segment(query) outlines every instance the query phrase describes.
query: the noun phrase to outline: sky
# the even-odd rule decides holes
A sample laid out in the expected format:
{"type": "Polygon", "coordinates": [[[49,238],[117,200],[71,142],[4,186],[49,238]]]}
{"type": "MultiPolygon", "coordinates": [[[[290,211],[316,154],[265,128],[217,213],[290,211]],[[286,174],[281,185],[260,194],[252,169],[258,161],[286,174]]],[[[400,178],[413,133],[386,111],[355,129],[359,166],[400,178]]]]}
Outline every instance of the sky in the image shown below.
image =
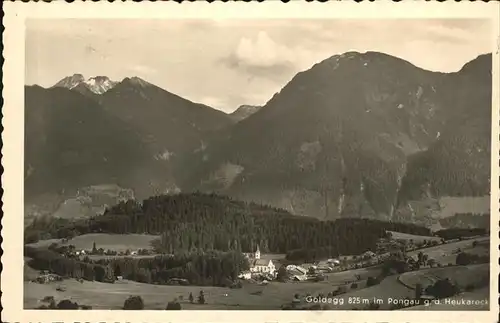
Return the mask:
{"type": "Polygon", "coordinates": [[[192,101],[205,104],[228,113],[233,111],[243,104],[263,105],[296,74],[329,57],[349,51],[379,51],[405,59],[417,66],[433,71],[450,72],[458,71],[464,64],[480,55],[491,51],[491,26],[487,20],[471,19],[456,19],[342,20],[336,19],[240,20],[135,20],[45,19],[26,21],[26,60],[25,83],[50,87],[64,77],[79,73],[87,77],[103,75],[119,82],[126,77],[136,76],[192,101]]]}

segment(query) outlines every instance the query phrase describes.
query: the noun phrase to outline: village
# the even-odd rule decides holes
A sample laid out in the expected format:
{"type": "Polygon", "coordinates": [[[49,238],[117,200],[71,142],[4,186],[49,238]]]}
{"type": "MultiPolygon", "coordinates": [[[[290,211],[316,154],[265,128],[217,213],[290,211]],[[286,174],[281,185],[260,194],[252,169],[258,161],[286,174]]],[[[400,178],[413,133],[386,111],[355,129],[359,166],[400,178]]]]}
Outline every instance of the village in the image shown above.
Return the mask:
{"type": "MultiPolygon", "coordinates": [[[[46,270],[38,271],[30,269],[28,260],[25,270],[30,270],[25,287],[31,296],[25,300],[27,308],[39,308],[47,297],[62,301],[68,299],[88,307],[107,309],[124,307],[122,294],[141,295],[145,308],[156,309],[155,296],[159,288],[173,302],[184,309],[250,309],[254,308],[283,309],[354,309],[353,304],[313,304],[307,300],[341,297],[345,295],[369,299],[368,295],[384,295],[395,298],[408,299],[408,302],[389,305],[366,304],[362,306],[383,306],[379,309],[392,309],[418,304],[409,302],[414,299],[431,299],[436,297],[435,284],[441,283],[450,277],[458,282],[461,290],[472,295],[485,292],[483,285],[488,283],[489,236],[475,236],[446,240],[436,237],[408,236],[391,231],[386,238],[379,240],[373,251],[369,250],[359,255],[340,255],[312,261],[289,260],[286,254],[263,253],[258,244],[254,252],[244,254],[248,262],[248,269],[241,272],[236,281],[226,287],[199,286],[183,278],[172,277],[162,284],[131,281],[117,272],[111,280],[93,281],[63,277],[46,270]],[[90,294],[97,287],[107,297],[96,299],[90,294]],[[202,295],[195,301],[192,295],[202,295]]],[[[130,248],[117,250],[99,247],[95,241],[89,240],[86,248],[81,243],[77,249],[70,239],[49,244],[49,249],[65,257],[72,258],[85,262],[91,259],[134,258],[144,259],[159,256],[152,248],[130,248]]],[[[457,293],[459,289],[449,287],[448,293],[457,293]]],[[[92,239],[99,237],[93,234],[92,239]]]]}

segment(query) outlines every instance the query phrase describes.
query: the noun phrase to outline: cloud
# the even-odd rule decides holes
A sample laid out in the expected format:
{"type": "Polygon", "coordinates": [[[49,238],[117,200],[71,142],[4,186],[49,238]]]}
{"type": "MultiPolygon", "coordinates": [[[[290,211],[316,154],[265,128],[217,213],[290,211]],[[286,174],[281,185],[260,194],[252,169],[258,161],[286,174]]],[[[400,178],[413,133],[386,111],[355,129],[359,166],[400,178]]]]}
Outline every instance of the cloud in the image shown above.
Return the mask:
{"type": "Polygon", "coordinates": [[[311,60],[311,53],[301,48],[295,48],[281,44],[272,39],[266,31],[259,31],[255,38],[246,37],[242,37],[233,51],[221,60],[222,63],[231,69],[239,70],[247,73],[253,77],[260,77],[274,79],[281,81],[300,70],[307,67],[311,60]]]}
{"type": "Polygon", "coordinates": [[[240,41],[234,53],[237,59],[251,66],[262,67],[262,68],[269,67],[273,67],[279,65],[286,65],[292,63],[295,58],[293,52],[290,48],[279,44],[269,37],[267,33],[263,31],[260,31],[255,39],[243,38],[240,41]]]}
{"type": "Polygon", "coordinates": [[[363,52],[368,50],[379,51],[405,59],[422,68],[446,72],[459,70],[466,62],[480,54],[491,51],[491,26],[487,20],[475,19],[381,19],[377,20],[357,19],[223,19],[215,20],[181,19],[174,20],[158,19],[127,20],[117,19],[41,19],[26,21],[26,83],[50,86],[65,76],[79,72],[85,75],[106,75],[115,81],[131,75],[141,77],[169,91],[191,100],[230,112],[242,104],[262,105],[291,80],[294,75],[331,56],[353,50],[363,52]],[[55,53],[63,53],[71,60],[62,60],[55,53]]]}

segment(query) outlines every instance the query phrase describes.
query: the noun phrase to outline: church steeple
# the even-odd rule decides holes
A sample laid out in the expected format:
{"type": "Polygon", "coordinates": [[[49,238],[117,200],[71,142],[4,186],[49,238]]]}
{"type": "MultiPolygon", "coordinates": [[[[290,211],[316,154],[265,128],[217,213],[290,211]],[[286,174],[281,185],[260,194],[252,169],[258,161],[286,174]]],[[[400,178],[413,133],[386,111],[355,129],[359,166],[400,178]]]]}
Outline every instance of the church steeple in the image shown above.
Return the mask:
{"type": "Polygon", "coordinates": [[[260,254],[261,256],[259,245],[257,245],[257,248],[255,252],[255,257],[253,258],[257,259],[260,259],[260,254]]]}

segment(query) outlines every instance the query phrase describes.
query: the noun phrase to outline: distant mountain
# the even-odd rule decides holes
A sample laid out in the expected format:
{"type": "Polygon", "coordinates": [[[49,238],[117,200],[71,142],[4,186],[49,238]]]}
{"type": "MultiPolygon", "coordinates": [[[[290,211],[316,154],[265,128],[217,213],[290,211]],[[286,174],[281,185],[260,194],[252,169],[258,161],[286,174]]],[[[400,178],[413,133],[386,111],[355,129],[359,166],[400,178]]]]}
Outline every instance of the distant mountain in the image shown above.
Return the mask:
{"type": "Polygon", "coordinates": [[[152,159],[144,142],[126,124],[107,113],[105,109],[95,101],[77,92],[60,87],[45,89],[38,86],[26,86],[25,91],[25,195],[27,203],[44,194],[67,195],[75,194],[78,188],[96,184],[115,183],[128,187],[135,185],[139,179],[135,175],[136,171],[150,168],[152,159]]]}
{"type": "Polygon", "coordinates": [[[165,90],[138,77],[128,77],[98,98],[99,102],[109,114],[122,121],[140,137],[150,149],[152,157],[157,161],[157,177],[151,180],[150,185],[155,187],[156,191],[163,193],[172,189],[178,190],[173,169],[174,165],[183,163],[183,155],[203,148],[208,137],[213,133],[234,123],[227,114],[204,105],[192,102],[165,90]]]}
{"type": "Polygon", "coordinates": [[[118,82],[111,81],[108,77],[104,76],[97,76],[87,79],[86,80],[82,74],[74,74],[73,76],[69,76],[64,78],[53,86],[56,87],[62,87],[76,90],[85,94],[89,92],[97,94],[102,94],[114,87],[118,82]]]}
{"type": "MultiPolygon", "coordinates": [[[[461,72],[448,74],[426,71],[396,57],[376,52],[359,53],[350,52],[329,58],[298,74],[261,109],[249,118],[244,119],[222,134],[197,156],[198,164],[190,168],[195,169],[183,183],[185,189],[198,189],[223,193],[240,198],[282,207],[296,213],[301,213],[321,218],[332,218],[358,216],[393,218],[398,201],[414,198],[413,193],[406,189],[401,192],[402,183],[408,181],[415,167],[412,160],[449,140],[456,145],[457,154],[463,147],[462,143],[474,143],[478,137],[489,145],[488,128],[491,117],[488,113],[476,112],[472,102],[482,105],[482,111],[489,111],[491,80],[487,72],[491,70],[491,57],[489,64],[478,66],[473,62],[465,66],[461,72]],[[466,130],[477,129],[481,134],[459,131],[461,125],[467,125],[466,130]],[[458,134],[468,140],[454,140],[458,134]],[[477,83],[475,76],[481,76],[482,83],[477,83]]],[[[487,166],[489,162],[488,150],[471,156],[471,164],[487,166]]],[[[468,194],[482,194],[484,190],[468,192],[450,182],[454,187],[450,192],[468,194]]],[[[478,187],[485,187],[486,172],[477,175],[478,187]]],[[[452,156],[440,155],[443,165],[456,156],[452,151],[452,156]]],[[[457,164],[449,169],[447,174],[464,170],[457,164]]],[[[427,173],[437,179],[443,169],[427,173]]]]}
{"type": "Polygon", "coordinates": [[[100,97],[99,101],[107,111],[133,128],[146,142],[153,147],[158,156],[174,155],[184,151],[191,151],[201,147],[206,133],[213,132],[232,124],[232,120],[227,114],[204,105],[192,102],[185,99],[137,77],[125,78],[125,79],[100,97]]]}
{"type": "MultiPolygon", "coordinates": [[[[104,77],[96,77],[85,81],[83,76],[76,74],[63,80],[49,90],[38,86],[25,87],[26,107],[26,192],[28,199],[40,206],[50,196],[52,209],[55,200],[73,199],[78,189],[94,185],[118,185],[126,189],[133,189],[139,198],[161,193],[178,192],[172,168],[175,163],[182,162],[182,155],[200,148],[210,133],[233,123],[227,114],[203,105],[191,102],[164,90],[137,77],[126,78],[121,82],[115,83],[104,77]],[[105,91],[107,84],[114,85],[105,91]]],[[[35,207],[33,213],[40,209],[35,207]]]]}
{"type": "Polygon", "coordinates": [[[232,118],[236,121],[240,121],[248,117],[256,112],[260,110],[261,106],[243,105],[239,106],[235,111],[230,114],[232,118]]]}

